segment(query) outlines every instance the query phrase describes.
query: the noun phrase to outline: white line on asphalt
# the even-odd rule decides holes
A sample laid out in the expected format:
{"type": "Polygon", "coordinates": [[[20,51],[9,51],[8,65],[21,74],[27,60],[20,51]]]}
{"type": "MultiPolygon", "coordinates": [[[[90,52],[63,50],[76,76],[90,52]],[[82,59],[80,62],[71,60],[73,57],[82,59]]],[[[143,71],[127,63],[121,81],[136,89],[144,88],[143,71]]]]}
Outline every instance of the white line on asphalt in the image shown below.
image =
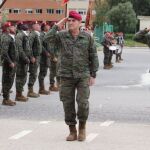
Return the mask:
{"type": "Polygon", "coordinates": [[[87,144],[88,143],[94,140],[98,135],[99,134],[93,133],[92,133],[88,135],[86,139],[87,144]]]}
{"type": "Polygon", "coordinates": [[[31,130],[23,130],[22,132],[18,133],[15,135],[9,138],[11,140],[16,140],[21,138],[31,133],[33,131],[31,130]]]}
{"type": "Polygon", "coordinates": [[[39,122],[39,124],[47,124],[51,122],[52,121],[43,121],[39,122]]]}
{"type": "Polygon", "coordinates": [[[116,86],[118,85],[114,86],[113,85],[111,86],[106,86],[104,87],[113,88],[121,88],[126,89],[130,87],[126,85],[120,85],[116,86]]]}
{"type": "Polygon", "coordinates": [[[107,127],[111,125],[116,121],[106,121],[102,123],[99,125],[101,126],[107,127]]]}

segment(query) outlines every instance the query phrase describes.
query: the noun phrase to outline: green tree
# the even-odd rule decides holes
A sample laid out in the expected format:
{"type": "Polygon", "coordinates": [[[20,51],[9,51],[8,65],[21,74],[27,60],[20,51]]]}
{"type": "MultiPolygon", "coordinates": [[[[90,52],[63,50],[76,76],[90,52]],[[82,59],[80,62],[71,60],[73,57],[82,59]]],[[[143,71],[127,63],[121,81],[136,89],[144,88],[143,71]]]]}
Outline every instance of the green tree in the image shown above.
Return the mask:
{"type": "Polygon", "coordinates": [[[108,18],[110,21],[110,23],[114,25],[114,29],[115,31],[130,32],[135,30],[137,21],[136,16],[136,15],[133,9],[133,4],[132,6],[131,2],[128,2],[124,3],[120,3],[116,6],[112,7],[112,9],[107,13],[108,17],[108,18]]]}
{"type": "Polygon", "coordinates": [[[131,0],[106,0],[108,3],[111,9],[113,6],[119,5],[117,4],[121,3],[125,3],[129,1],[133,1],[131,0]]]}
{"type": "Polygon", "coordinates": [[[96,15],[96,19],[95,23],[99,25],[102,25],[104,23],[102,22],[107,22],[107,15],[106,15],[109,9],[109,6],[107,1],[103,0],[95,0],[95,5],[96,15]]]}
{"type": "Polygon", "coordinates": [[[133,6],[135,11],[137,15],[150,16],[150,0],[132,0],[133,6]]]}

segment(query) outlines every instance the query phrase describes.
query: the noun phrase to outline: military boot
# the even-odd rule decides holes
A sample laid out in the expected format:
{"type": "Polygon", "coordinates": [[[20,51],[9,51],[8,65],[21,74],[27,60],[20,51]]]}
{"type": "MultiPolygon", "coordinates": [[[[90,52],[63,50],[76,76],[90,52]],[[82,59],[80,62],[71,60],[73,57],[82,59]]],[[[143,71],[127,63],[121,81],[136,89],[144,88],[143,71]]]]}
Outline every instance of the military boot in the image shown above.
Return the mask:
{"type": "Polygon", "coordinates": [[[66,141],[73,141],[77,140],[77,133],[76,126],[74,125],[70,125],[69,128],[70,133],[68,137],[67,136],[66,141]]]}
{"type": "Polygon", "coordinates": [[[57,88],[59,87],[54,84],[51,84],[49,88],[50,92],[51,91],[57,92],[59,89],[57,88]]]}
{"type": "Polygon", "coordinates": [[[117,58],[116,63],[120,63],[120,60],[118,59],[117,58]]]}
{"type": "Polygon", "coordinates": [[[109,64],[110,69],[114,67],[111,63],[110,66],[109,64]]]}
{"type": "Polygon", "coordinates": [[[33,87],[29,87],[27,96],[30,97],[35,98],[39,98],[37,97],[41,96],[33,91],[33,87]]]}
{"type": "Polygon", "coordinates": [[[2,103],[2,105],[13,106],[17,105],[15,104],[17,103],[9,99],[4,99],[2,103]]]}
{"type": "Polygon", "coordinates": [[[110,65],[104,65],[103,69],[110,69],[111,68],[110,65]]]}
{"type": "Polygon", "coordinates": [[[45,90],[44,82],[42,82],[41,84],[40,82],[39,94],[45,95],[49,95],[50,93],[50,91],[45,90]]]}
{"type": "Polygon", "coordinates": [[[24,102],[28,101],[28,98],[22,95],[22,92],[16,92],[16,99],[15,100],[17,101],[24,102]]]}
{"type": "Polygon", "coordinates": [[[86,138],[86,122],[79,122],[79,130],[78,141],[84,141],[86,138]]]}

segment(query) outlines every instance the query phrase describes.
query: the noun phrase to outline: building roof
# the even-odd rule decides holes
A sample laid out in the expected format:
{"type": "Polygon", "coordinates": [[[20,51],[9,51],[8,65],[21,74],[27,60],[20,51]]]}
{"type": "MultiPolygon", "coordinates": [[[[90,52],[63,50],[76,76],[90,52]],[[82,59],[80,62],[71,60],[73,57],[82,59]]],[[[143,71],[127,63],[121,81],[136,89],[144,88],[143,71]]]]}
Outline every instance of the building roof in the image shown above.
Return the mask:
{"type": "Polygon", "coordinates": [[[13,21],[29,21],[33,20],[42,21],[57,21],[65,17],[65,13],[60,15],[61,14],[49,14],[46,12],[48,8],[49,9],[63,9],[65,12],[65,6],[63,6],[61,5],[61,1],[53,0],[4,0],[0,6],[0,7],[2,10],[7,9],[23,9],[21,10],[30,9],[43,9],[43,13],[41,14],[31,13],[33,14],[28,14],[23,11],[23,12],[17,14],[15,13],[9,13],[8,16],[8,20],[13,21]]]}
{"type": "Polygon", "coordinates": [[[51,5],[56,8],[64,7],[65,6],[61,6],[61,1],[56,2],[55,0],[4,0],[0,6],[1,9],[1,7],[6,8],[25,8],[23,9],[27,8],[27,6],[30,8],[50,8],[51,6],[51,5]]]}

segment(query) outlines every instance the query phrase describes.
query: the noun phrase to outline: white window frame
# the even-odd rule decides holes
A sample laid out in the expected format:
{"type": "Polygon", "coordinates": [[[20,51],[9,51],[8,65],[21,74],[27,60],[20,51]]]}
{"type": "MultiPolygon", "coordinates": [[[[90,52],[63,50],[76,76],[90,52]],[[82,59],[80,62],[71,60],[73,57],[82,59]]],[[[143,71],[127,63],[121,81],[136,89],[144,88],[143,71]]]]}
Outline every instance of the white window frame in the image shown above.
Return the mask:
{"type": "Polygon", "coordinates": [[[28,14],[33,14],[33,9],[25,9],[25,13],[28,14]]]}

